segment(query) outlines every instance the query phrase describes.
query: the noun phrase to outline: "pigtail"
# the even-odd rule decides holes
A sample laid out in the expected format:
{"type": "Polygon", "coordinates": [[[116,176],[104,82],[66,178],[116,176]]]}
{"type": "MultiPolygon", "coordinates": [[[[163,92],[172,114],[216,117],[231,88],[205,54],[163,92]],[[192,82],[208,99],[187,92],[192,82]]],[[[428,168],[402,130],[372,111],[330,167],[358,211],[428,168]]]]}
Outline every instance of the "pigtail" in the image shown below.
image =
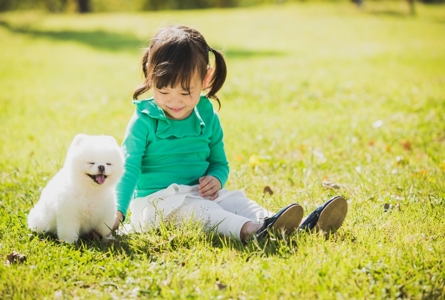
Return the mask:
{"type": "Polygon", "coordinates": [[[221,108],[221,103],[216,94],[222,87],[225,81],[227,74],[227,69],[225,61],[223,54],[219,51],[209,47],[209,51],[213,52],[215,59],[215,69],[212,77],[209,83],[210,89],[206,96],[217,101],[219,105],[219,108],[221,108]]]}
{"type": "Polygon", "coordinates": [[[151,88],[148,77],[148,72],[147,68],[149,53],[150,53],[149,48],[147,48],[144,53],[142,59],[141,66],[142,64],[142,69],[144,76],[144,82],[136,88],[136,89],[133,94],[133,99],[137,99],[139,95],[143,94],[151,88]]]}

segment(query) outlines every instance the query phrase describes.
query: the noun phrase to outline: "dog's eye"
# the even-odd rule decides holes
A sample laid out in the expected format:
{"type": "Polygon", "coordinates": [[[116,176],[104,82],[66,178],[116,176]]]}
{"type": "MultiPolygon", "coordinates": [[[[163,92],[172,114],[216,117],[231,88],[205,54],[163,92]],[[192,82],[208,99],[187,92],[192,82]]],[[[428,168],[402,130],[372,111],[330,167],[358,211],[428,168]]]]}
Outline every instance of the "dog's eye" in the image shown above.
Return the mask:
{"type": "Polygon", "coordinates": [[[94,165],[96,163],[92,162],[86,162],[90,165],[94,165]]]}
{"type": "Polygon", "coordinates": [[[113,164],[109,163],[106,163],[106,165],[111,166],[113,164]]]}

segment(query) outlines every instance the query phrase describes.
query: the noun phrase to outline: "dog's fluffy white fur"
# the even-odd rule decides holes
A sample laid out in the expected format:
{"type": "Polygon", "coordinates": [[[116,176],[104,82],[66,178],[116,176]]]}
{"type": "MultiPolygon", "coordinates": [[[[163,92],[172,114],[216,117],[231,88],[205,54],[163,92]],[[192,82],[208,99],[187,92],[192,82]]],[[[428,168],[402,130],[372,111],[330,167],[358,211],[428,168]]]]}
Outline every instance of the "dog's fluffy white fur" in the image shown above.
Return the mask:
{"type": "Polygon", "coordinates": [[[40,198],[36,205],[30,210],[28,217],[28,228],[41,234],[46,232],[56,234],[60,240],[70,243],[76,242],[81,235],[95,231],[105,238],[109,235],[115,220],[116,204],[115,187],[124,170],[124,159],[121,149],[114,138],[110,136],[92,136],[78,133],[73,140],[68,150],[65,162],[61,170],[51,179],[43,190],[40,198]]]}

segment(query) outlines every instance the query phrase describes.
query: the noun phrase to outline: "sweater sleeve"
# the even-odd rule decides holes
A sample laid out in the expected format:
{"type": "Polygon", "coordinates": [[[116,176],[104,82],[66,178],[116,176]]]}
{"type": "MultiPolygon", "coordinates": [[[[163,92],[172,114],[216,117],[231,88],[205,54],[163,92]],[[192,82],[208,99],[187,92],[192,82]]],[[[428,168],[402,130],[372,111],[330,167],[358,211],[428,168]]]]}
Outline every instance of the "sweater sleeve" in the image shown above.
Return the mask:
{"type": "Polygon", "coordinates": [[[220,182],[223,188],[228,179],[229,171],[229,164],[226,155],[224,147],[223,136],[223,132],[218,115],[216,113],[213,124],[213,132],[210,144],[210,154],[208,158],[209,166],[206,174],[216,177],[220,182]]]}
{"type": "Polygon", "coordinates": [[[147,139],[150,125],[146,117],[145,118],[137,108],[128,125],[122,145],[122,149],[125,157],[125,171],[123,176],[117,186],[117,210],[121,212],[125,218],[136,187],[137,182],[141,173],[141,163],[147,144],[147,139]]]}

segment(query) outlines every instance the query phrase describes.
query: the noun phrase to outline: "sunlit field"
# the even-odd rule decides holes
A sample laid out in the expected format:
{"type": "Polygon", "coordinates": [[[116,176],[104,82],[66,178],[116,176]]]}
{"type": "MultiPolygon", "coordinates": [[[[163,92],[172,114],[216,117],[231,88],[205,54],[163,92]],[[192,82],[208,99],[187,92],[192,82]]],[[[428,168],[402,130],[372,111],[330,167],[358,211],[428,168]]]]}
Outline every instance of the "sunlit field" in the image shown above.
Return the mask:
{"type": "Polygon", "coordinates": [[[54,15],[32,12],[0,14],[0,256],[0,299],[358,299],[440,299],[445,294],[445,6],[416,5],[417,16],[411,16],[406,2],[396,2],[367,2],[361,10],[349,2],[292,4],[239,9],[120,14],[54,15]],[[120,143],[134,108],[131,102],[132,91],[142,80],[139,63],[142,51],[157,28],[171,23],[191,25],[203,33],[211,47],[224,50],[228,66],[228,79],[219,95],[222,105],[219,114],[224,128],[226,149],[231,169],[228,189],[244,189],[248,196],[267,208],[275,211],[292,202],[299,202],[307,213],[332,196],[343,195],[349,202],[349,212],[343,226],[332,236],[298,233],[279,239],[242,244],[202,230],[193,223],[178,229],[168,224],[148,233],[116,236],[116,240],[105,244],[94,240],[82,240],[73,245],[63,243],[52,237],[36,235],[27,229],[26,217],[46,183],[62,165],[70,142],[77,133],[113,135],[120,143]]]}

